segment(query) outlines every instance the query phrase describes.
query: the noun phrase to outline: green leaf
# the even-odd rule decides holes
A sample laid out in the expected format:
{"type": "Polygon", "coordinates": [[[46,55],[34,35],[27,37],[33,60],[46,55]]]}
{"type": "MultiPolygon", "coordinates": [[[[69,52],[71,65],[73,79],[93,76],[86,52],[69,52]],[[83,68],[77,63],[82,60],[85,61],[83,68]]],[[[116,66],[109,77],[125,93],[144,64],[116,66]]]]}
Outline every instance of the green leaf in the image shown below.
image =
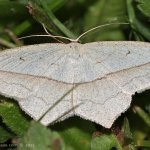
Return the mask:
{"type": "Polygon", "coordinates": [[[65,147],[65,143],[64,145],[63,141],[57,132],[53,132],[49,129],[44,126],[38,122],[32,122],[28,130],[25,134],[23,138],[22,138],[18,148],[18,150],[49,150],[66,150],[65,147]]]}
{"type": "Polygon", "coordinates": [[[27,1],[23,0],[25,1],[21,0],[17,1],[5,0],[0,0],[0,19],[4,21],[1,21],[1,23],[5,23],[8,22],[6,23],[14,22],[18,22],[22,20],[23,19],[27,18],[29,16],[26,10],[25,5],[27,1]]]}
{"type": "MultiPolygon", "coordinates": [[[[133,30],[134,30],[134,34],[135,32],[137,37],[138,34],[141,34],[142,36],[149,40],[150,40],[150,29],[148,25],[144,24],[143,20],[142,22],[137,16],[139,15],[136,15],[135,9],[133,3],[133,1],[131,0],[127,0],[127,7],[129,19],[129,21],[133,30]]],[[[142,40],[142,38],[140,38],[140,35],[139,36],[139,39],[142,40]]]]}
{"type": "Polygon", "coordinates": [[[122,150],[122,149],[118,142],[113,134],[109,134],[111,135],[103,135],[99,137],[94,138],[91,142],[91,150],[110,150],[115,147],[116,148],[118,149],[116,150],[122,150]]]}
{"type": "Polygon", "coordinates": [[[6,101],[5,100],[5,99],[2,100],[4,101],[0,103],[0,115],[2,118],[2,120],[16,135],[21,136],[25,133],[29,126],[29,122],[27,118],[26,119],[24,114],[23,116],[23,114],[20,110],[20,109],[17,104],[12,102],[6,101]]]}
{"type": "Polygon", "coordinates": [[[150,140],[144,140],[142,141],[138,141],[137,146],[140,147],[145,147],[150,148],[150,140]]]}
{"type": "Polygon", "coordinates": [[[56,35],[56,33],[59,33],[60,35],[61,32],[67,36],[67,37],[75,39],[77,37],[67,28],[63,25],[63,22],[62,24],[53,13],[51,10],[44,1],[40,0],[30,0],[30,6],[32,10],[31,13],[36,20],[42,24],[44,24],[52,33],[56,35]]]}
{"type": "MultiPolygon", "coordinates": [[[[43,1],[48,7],[48,8],[54,12],[59,9],[61,9],[61,7],[62,7],[69,1],[67,0],[58,0],[60,1],[52,0],[45,0],[43,1]]],[[[36,0],[36,1],[37,1],[38,0],[36,0]]]]}
{"type": "Polygon", "coordinates": [[[133,135],[130,129],[130,127],[129,122],[127,118],[124,119],[123,130],[122,128],[124,135],[124,142],[126,146],[125,150],[135,150],[136,149],[135,146],[133,138],[133,135]]]}
{"type": "Polygon", "coordinates": [[[134,107],[134,108],[137,113],[150,128],[150,115],[146,113],[143,109],[137,106],[134,107]]]}
{"type": "Polygon", "coordinates": [[[19,35],[31,27],[32,25],[30,21],[24,21],[22,22],[18,25],[13,28],[13,33],[15,33],[15,35],[19,35]]]}
{"type": "Polygon", "coordinates": [[[75,117],[67,120],[56,125],[55,126],[55,130],[59,131],[59,132],[63,138],[66,144],[66,145],[70,146],[74,148],[74,150],[85,150],[90,149],[90,142],[92,138],[91,135],[96,129],[94,124],[91,122],[81,119],[79,117],[75,117]]]}
{"type": "Polygon", "coordinates": [[[7,130],[2,126],[0,126],[0,143],[6,142],[7,140],[12,138],[14,136],[11,132],[7,130]]]}
{"type": "Polygon", "coordinates": [[[150,17],[150,0],[137,0],[138,4],[139,2],[138,7],[139,9],[145,16],[150,17]]]}
{"type": "Polygon", "coordinates": [[[125,139],[129,141],[130,142],[133,140],[133,136],[130,130],[130,127],[129,122],[127,118],[125,118],[124,122],[123,131],[125,139]]]}
{"type": "Polygon", "coordinates": [[[5,46],[9,48],[13,48],[17,46],[16,45],[8,41],[3,39],[4,38],[0,38],[0,43],[5,46]]]}
{"type": "MultiPolygon", "coordinates": [[[[127,22],[127,15],[126,11],[125,2],[124,0],[100,0],[102,1],[97,1],[92,5],[88,8],[88,11],[85,16],[84,28],[84,32],[85,31],[93,27],[100,25],[117,22],[127,22]]],[[[84,38],[84,41],[90,41],[109,40],[120,40],[125,38],[122,31],[119,27],[121,25],[110,25],[110,26],[106,28],[102,28],[96,31],[95,32],[95,33],[88,35],[84,38]]]]}

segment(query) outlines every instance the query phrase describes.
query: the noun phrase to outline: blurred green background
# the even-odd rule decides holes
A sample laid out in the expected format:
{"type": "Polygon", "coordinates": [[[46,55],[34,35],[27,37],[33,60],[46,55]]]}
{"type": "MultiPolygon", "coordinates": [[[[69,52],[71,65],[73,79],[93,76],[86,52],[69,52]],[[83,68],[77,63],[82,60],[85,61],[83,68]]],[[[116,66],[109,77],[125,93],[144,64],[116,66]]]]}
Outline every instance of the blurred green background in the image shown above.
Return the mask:
{"type": "MultiPolygon", "coordinates": [[[[43,23],[49,32],[54,35],[59,35],[75,39],[84,32],[96,26],[107,24],[111,24],[110,25],[91,32],[79,40],[83,43],[108,40],[106,41],[127,40],[150,42],[150,0],[0,0],[0,49],[2,50],[19,46],[33,44],[56,42],[58,41],[49,37],[31,37],[20,40],[17,38],[37,34],[41,35],[46,34],[42,26],[43,23]],[[119,23],[130,23],[125,25],[119,23]]],[[[125,114],[118,118],[111,129],[106,129],[99,125],[82,119],[78,117],[74,117],[60,123],[55,124],[48,127],[43,126],[37,122],[31,121],[32,119],[23,112],[22,112],[17,103],[12,100],[0,96],[0,149],[22,149],[26,150],[30,149],[41,150],[91,150],[146,150],[150,149],[150,91],[147,91],[141,94],[136,94],[133,98],[133,102],[131,107],[125,114]]],[[[70,41],[64,40],[62,41],[67,43],[70,41]]]]}

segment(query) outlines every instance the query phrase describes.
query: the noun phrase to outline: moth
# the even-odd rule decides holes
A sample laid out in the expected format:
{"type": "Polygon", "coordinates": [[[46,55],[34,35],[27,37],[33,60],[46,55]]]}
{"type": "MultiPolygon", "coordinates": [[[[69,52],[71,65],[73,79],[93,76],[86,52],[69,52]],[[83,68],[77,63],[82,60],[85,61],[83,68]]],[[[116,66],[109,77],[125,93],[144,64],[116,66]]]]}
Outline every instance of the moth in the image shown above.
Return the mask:
{"type": "Polygon", "coordinates": [[[45,114],[41,121],[42,124],[47,125],[57,120],[63,120],[71,116],[76,115],[97,123],[109,129],[118,116],[119,116],[129,108],[133,95],[137,92],[141,92],[147,89],[150,89],[150,43],[142,42],[121,41],[115,42],[109,42],[96,42],[84,44],[81,44],[73,42],[69,44],[62,44],[58,43],[33,45],[10,49],[0,52],[0,95],[11,98],[17,101],[22,109],[24,111],[33,118],[37,120],[45,114]]]}

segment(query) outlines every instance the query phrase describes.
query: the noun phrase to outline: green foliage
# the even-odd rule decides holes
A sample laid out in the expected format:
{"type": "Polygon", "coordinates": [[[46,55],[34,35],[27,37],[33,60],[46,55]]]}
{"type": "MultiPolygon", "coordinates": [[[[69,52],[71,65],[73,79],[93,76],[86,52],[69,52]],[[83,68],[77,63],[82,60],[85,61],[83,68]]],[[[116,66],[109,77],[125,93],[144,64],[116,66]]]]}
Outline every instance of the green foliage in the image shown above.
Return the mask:
{"type": "Polygon", "coordinates": [[[58,133],[54,132],[53,132],[44,126],[37,122],[31,122],[31,124],[28,130],[24,135],[20,142],[18,149],[21,150],[52,150],[57,150],[62,149],[60,150],[65,150],[65,145],[58,133]]]}
{"type": "MultiPolygon", "coordinates": [[[[0,0],[0,49],[10,48],[23,45],[47,42],[56,42],[55,39],[37,37],[31,38],[27,38],[21,41],[16,37],[21,37],[34,34],[46,34],[41,24],[43,24],[52,35],[60,35],[75,39],[84,32],[93,27],[105,24],[110,24],[109,26],[101,28],[90,33],[80,39],[81,43],[104,40],[131,40],[150,41],[150,24],[149,20],[150,16],[150,0],[80,0],[72,1],[70,0],[0,0]],[[114,24],[111,23],[124,23],[129,21],[128,25],[114,24]]],[[[0,96],[0,149],[2,148],[2,144],[6,144],[7,148],[10,149],[9,144],[14,144],[16,149],[25,150],[32,149],[39,150],[43,149],[58,150],[116,150],[145,150],[150,149],[150,96],[149,91],[142,94],[136,95],[134,98],[132,106],[125,114],[126,118],[123,123],[124,116],[121,116],[114,124],[113,129],[117,130],[119,128],[117,132],[111,129],[107,130],[97,124],[81,119],[78,117],[74,117],[62,122],[46,127],[37,122],[30,122],[31,118],[28,117],[13,100],[9,100],[0,96]],[[98,135],[94,136],[96,132],[98,135]]],[[[64,43],[69,41],[63,40],[64,43]]]]}
{"type": "Polygon", "coordinates": [[[141,108],[137,106],[133,108],[135,109],[135,110],[143,120],[150,128],[150,118],[149,114],[148,114],[143,110],[141,108]]]}
{"type": "Polygon", "coordinates": [[[116,139],[116,137],[112,134],[110,135],[102,135],[99,137],[97,137],[91,141],[91,150],[109,150],[113,148],[116,148],[118,150],[122,150],[121,146],[120,145],[116,139]]]}
{"type": "MultiPolygon", "coordinates": [[[[128,20],[126,13],[126,9],[125,1],[123,0],[107,0],[107,3],[106,0],[101,0],[99,1],[98,1],[88,8],[88,10],[85,16],[84,28],[84,32],[85,31],[95,26],[96,26],[108,23],[121,22],[127,22],[128,20]],[[90,18],[92,19],[89,19],[90,18]]],[[[112,25],[106,28],[99,29],[99,31],[95,31],[93,34],[87,35],[85,40],[89,42],[92,40],[94,41],[103,40],[125,40],[125,35],[123,34],[123,30],[120,30],[119,25],[112,25]],[[100,33],[99,35],[97,34],[100,33]]]]}
{"type": "Polygon", "coordinates": [[[127,7],[129,19],[129,21],[133,30],[133,32],[135,36],[136,40],[140,40],[144,41],[144,38],[148,40],[150,40],[150,29],[149,24],[145,23],[145,19],[144,21],[143,18],[144,16],[139,17],[139,15],[137,15],[137,13],[136,9],[134,9],[133,1],[131,0],[127,0],[127,7]]]}
{"type": "Polygon", "coordinates": [[[139,9],[145,16],[150,17],[150,1],[148,0],[138,0],[138,4],[139,2],[138,7],[139,9]]]}
{"type": "Polygon", "coordinates": [[[4,124],[5,123],[16,135],[20,136],[24,135],[24,134],[28,128],[29,126],[29,122],[22,113],[19,108],[15,103],[9,102],[8,102],[4,100],[4,102],[1,102],[0,105],[0,116],[2,116],[2,120],[4,124]]]}
{"type": "Polygon", "coordinates": [[[67,121],[66,121],[55,126],[55,130],[56,129],[58,130],[60,134],[63,138],[66,144],[70,146],[71,147],[72,147],[76,150],[76,149],[81,150],[86,150],[90,148],[90,143],[92,138],[91,135],[96,129],[94,124],[88,121],[83,120],[78,118],[79,117],[74,117],[76,118],[72,118],[67,121]],[[85,127],[86,124],[86,129],[85,127]],[[89,134],[86,133],[91,133],[89,134]]]}
{"type": "Polygon", "coordinates": [[[9,131],[2,126],[0,126],[0,143],[2,143],[13,137],[14,135],[9,131]]]}

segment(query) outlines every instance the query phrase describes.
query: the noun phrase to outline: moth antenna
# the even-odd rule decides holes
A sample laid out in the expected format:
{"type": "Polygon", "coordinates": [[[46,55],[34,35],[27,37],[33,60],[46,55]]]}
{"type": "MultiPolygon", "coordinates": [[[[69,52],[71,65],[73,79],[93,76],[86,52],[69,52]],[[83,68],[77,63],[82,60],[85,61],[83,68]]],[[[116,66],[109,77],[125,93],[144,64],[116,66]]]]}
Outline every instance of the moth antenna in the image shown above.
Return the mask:
{"type": "Polygon", "coordinates": [[[100,25],[90,29],[80,35],[79,37],[74,40],[74,41],[78,42],[76,41],[79,41],[80,37],[81,38],[90,32],[100,28],[105,27],[111,25],[116,25],[114,24],[118,25],[116,24],[120,25],[129,24],[128,22],[123,22],[125,23],[112,23],[100,25]]]}
{"type": "Polygon", "coordinates": [[[43,23],[42,24],[42,25],[45,31],[48,35],[51,35],[48,31],[43,23]]]}
{"type": "Polygon", "coordinates": [[[44,24],[42,22],[42,25],[46,33],[59,42],[65,44],[64,42],[55,37],[52,37],[53,35],[49,33],[44,24]]]}
{"type": "Polygon", "coordinates": [[[33,35],[25,36],[17,39],[22,39],[30,37],[49,37],[53,38],[58,41],[62,43],[65,43],[61,41],[56,38],[65,39],[71,42],[76,42],[76,38],[75,40],[73,39],[62,36],[56,36],[49,33],[43,23],[42,25],[45,31],[48,35],[37,35],[39,34],[35,35],[33,35]]]}
{"type": "Polygon", "coordinates": [[[58,41],[62,43],[65,43],[61,41],[57,39],[57,38],[69,40],[71,42],[78,42],[79,40],[79,39],[88,34],[88,33],[100,28],[112,25],[121,25],[130,24],[127,22],[123,22],[125,23],[112,23],[100,25],[90,29],[83,33],[78,37],[76,39],[72,39],[67,37],[61,36],[56,36],[49,33],[43,23],[42,25],[45,31],[48,35],[33,35],[25,36],[17,39],[22,39],[30,37],[37,37],[35,36],[41,37],[39,36],[44,37],[49,37],[53,38],[58,41]]]}
{"type": "Polygon", "coordinates": [[[65,37],[61,36],[47,35],[41,35],[35,34],[37,35],[31,35],[18,38],[19,39],[23,39],[31,37],[45,37],[58,38],[64,39],[68,40],[72,42],[76,42],[76,40],[65,37]]]}

